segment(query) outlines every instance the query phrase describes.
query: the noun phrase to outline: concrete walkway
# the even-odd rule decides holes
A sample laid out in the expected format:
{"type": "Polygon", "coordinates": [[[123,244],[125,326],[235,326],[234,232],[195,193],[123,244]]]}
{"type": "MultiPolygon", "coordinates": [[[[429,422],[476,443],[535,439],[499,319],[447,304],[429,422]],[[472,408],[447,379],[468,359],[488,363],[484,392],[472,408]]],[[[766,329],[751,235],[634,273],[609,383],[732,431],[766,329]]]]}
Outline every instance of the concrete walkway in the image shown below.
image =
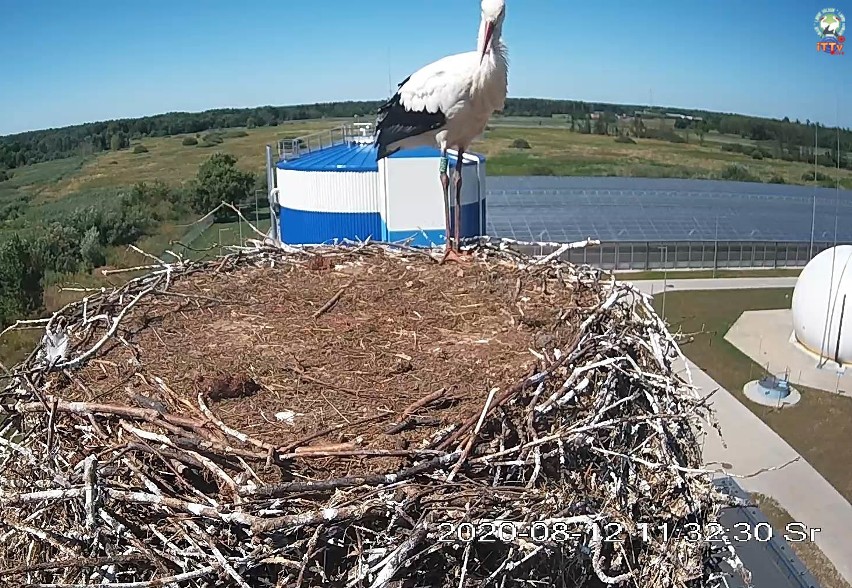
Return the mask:
{"type": "MultiPolygon", "coordinates": [[[[712,404],[721,427],[726,449],[715,431],[707,435],[703,451],[704,460],[710,469],[719,469],[723,462],[729,474],[749,476],[765,468],[778,467],[795,458],[800,460],[779,470],[760,473],[752,477],[736,479],[741,487],[748,492],[756,492],[772,497],[798,522],[810,529],[820,529],[814,536],[814,541],[847,582],[852,583],[852,505],[786,442],[730,393],[692,362],[688,361],[694,384],[705,394],[716,391],[712,398],[712,404]]],[[[693,290],[793,288],[798,278],[777,278],[687,279],[669,280],[667,290],[693,290]]],[[[633,282],[643,292],[650,294],[661,293],[663,289],[663,280],[633,282]]],[[[775,529],[776,533],[784,534],[786,529],[775,529]]]]}

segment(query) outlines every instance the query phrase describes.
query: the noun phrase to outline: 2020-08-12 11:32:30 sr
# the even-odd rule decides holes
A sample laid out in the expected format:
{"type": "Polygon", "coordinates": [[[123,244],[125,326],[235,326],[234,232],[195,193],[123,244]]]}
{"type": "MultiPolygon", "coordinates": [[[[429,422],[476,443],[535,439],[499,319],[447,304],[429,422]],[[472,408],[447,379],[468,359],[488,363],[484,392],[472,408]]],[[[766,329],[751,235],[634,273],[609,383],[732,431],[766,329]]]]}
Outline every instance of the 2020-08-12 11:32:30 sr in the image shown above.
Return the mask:
{"type": "MultiPolygon", "coordinates": [[[[816,534],[822,529],[809,527],[803,523],[793,522],[786,524],[782,531],[777,531],[768,523],[736,523],[728,527],[717,522],[709,523],[703,527],[697,523],[687,523],[683,525],[675,525],[668,523],[639,523],[635,533],[628,533],[620,523],[608,522],[598,526],[601,542],[621,542],[631,536],[640,535],[645,542],[653,537],[663,541],[680,538],[695,542],[724,541],[724,536],[735,542],[755,541],[767,542],[778,536],[791,543],[814,541],[816,534]]],[[[524,522],[501,520],[484,520],[476,522],[441,523],[438,528],[438,541],[467,543],[474,542],[511,542],[521,539],[537,543],[562,542],[579,539],[590,531],[587,524],[557,520],[524,522]]]]}

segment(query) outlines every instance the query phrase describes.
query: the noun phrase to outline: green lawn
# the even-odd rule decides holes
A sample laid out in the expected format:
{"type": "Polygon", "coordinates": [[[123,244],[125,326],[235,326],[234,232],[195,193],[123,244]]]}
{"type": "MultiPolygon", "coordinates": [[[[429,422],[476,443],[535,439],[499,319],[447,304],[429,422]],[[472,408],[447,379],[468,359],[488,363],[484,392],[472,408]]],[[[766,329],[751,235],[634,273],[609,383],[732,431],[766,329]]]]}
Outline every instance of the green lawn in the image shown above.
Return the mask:
{"type": "MultiPolygon", "coordinates": [[[[682,346],[684,353],[789,443],[848,500],[852,501],[852,432],[852,398],[801,386],[797,386],[803,397],[797,405],[783,409],[770,408],[752,403],[745,398],[742,389],[746,383],[763,375],[765,370],[723,338],[725,334],[744,311],[789,308],[791,303],[792,289],[767,289],[763,290],[679,291],[668,292],[666,300],[666,318],[674,332],[679,330],[685,333],[704,332],[695,336],[695,341],[682,346]]],[[[656,296],[654,303],[658,309],[662,304],[662,296],[656,296]]]]}

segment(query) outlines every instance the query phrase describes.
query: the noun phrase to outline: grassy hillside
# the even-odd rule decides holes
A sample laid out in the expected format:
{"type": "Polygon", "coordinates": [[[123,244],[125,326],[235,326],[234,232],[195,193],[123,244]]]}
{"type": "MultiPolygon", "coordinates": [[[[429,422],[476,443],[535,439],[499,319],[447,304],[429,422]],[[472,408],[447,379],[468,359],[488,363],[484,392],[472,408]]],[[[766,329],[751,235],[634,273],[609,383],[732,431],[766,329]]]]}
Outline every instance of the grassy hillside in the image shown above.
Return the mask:
{"type": "MultiPolygon", "coordinates": [[[[723,179],[799,184],[809,183],[805,176],[813,171],[813,166],[802,162],[792,162],[770,158],[756,159],[750,155],[722,150],[717,137],[705,138],[703,145],[694,134],[688,144],[652,139],[634,139],[632,143],[620,143],[610,136],[574,133],[564,129],[541,127],[513,127],[494,125],[483,140],[475,145],[475,149],[489,155],[487,172],[491,175],[541,175],[659,177],[723,179]],[[512,148],[512,143],[520,138],[529,143],[530,149],[512,148]]],[[[852,189],[852,170],[840,169],[841,186],[852,189]]],[[[823,185],[834,185],[830,179],[823,185]]],[[[822,173],[837,173],[822,169],[822,173]]],[[[728,137],[732,142],[737,138],[728,137]]]]}
{"type": "MultiPolygon", "coordinates": [[[[635,139],[635,143],[619,143],[611,136],[575,133],[566,128],[518,124],[514,119],[498,121],[473,148],[489,156],[488,171],[489,175],[576,175],[744,179],[802,184],[808,183],[804,176],[814,169],[810,164],[767,158],[758,160],[745,154],[723,151],[720,146],[726,142],[751,143],[738,137],[708,135],[702,145],[693,133],[688,144],[654,139],[635,139]],[[530,144],[530,149],[512,148],[512,142],[522,138],[530,144]],[[731,168],[732,164],[744,165],[746,174],[739,168],[731,168]]],[[[182,143],[186,135],[135,140],[130,148],[83,158],[64,159],[16,169],[12,180],[0,184],[0,204],[21,186],[35,204],[53,201],[72,194],[157,180],[176,185],[193,177],[201,163],[217,150],[239,157],[239,166],[259,174],[264,170],[264,145],[285,138],[291,138],[340,125],[338,120],[298,122],[252,129],[231,129],[222,133],[223,142],[206,148],[202,144],[205,133],[200,133],[198,145],[187,146],[182,143]],[[143,145],[147,152],[133,153],[135,145],[143,145]]],[[[852,189],[852,170],[841,169],[841,185],[852,189]]],[[[832,176],[831,169],[821,171],[832,176]]],[[[822,183],[833,185],[831,180],[822,183]]]]}

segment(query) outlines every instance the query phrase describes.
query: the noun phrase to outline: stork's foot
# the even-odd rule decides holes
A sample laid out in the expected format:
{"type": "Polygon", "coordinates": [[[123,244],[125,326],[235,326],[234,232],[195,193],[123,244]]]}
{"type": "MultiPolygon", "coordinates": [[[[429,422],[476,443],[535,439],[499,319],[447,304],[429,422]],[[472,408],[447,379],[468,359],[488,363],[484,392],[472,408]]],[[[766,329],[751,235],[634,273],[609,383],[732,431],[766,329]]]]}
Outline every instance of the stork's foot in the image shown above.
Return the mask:
{"type": "Polygon", "coordinates": [[[448,262],[462,263],[465,259],[463,258],[461,254],[451,247],[448,246],[444,255],[439,263],[440,264],[444,264],[448,262]]]}

